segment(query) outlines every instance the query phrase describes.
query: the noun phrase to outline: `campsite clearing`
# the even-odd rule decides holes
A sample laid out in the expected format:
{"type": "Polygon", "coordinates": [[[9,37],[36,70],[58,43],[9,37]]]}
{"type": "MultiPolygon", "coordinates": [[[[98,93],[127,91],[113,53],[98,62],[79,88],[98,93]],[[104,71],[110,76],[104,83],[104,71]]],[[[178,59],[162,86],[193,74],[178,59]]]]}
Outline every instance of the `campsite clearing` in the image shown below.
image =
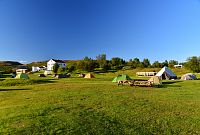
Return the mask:
{"type": "Polygon", "coordinates": [[[200,131],[200,123],[199,119],[200,113],[200,80],[182,81],[163,81],[162,87],[130,87],[126,85],[119,87],[114,83],[111,82],[115,75],[107,74],[95,74],[96,78],[92,79],[76,78],[52,79],[54,80],[44,81],[48,78],[42,78],[39,84],[32,83],[32,85],[27,84],[31,79],[28,80],[12,79],[18,82],[16,86],[9,86],[7,81],[7,85],[1,81],[4,86],[0,85],[0,134],[73,134],[105,134],[103,135],[112,134],[198,134],[200,131]],[[18,85],[20,81],[24,81],[22,85],[18,85]]]}

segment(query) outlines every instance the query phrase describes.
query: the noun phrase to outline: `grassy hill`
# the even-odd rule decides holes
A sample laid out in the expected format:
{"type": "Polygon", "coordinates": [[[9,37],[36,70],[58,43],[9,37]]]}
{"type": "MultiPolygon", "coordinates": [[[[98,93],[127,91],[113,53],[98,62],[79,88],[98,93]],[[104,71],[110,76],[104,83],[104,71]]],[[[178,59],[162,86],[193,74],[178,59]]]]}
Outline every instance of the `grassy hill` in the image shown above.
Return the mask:
{"type": "Polygon", "coordinates": [[[14,66],[23,65],[21,63],[14,61],[0,61],[0,66],[14,66]]]}
{"type": "Polygon", "coordinates": [[[72,135],[83,134],[95,134],[99,135],[118,134],[137,134],[141,135],[148,134],[199,134],[200,130],[200,89],[200,80],[190,81],[164,81],[163,86],[159,88],[151,87],[131,87],[127,85],[119,86],[111,82],[113,78],[117,73],[111,73],[107,74],[95,74],[96,78],[92,79],[77,78],[76,76],[64,79],[53,79],[50,77],[39,79],[36,73],[29,76],[35,79],[25,80],[8,79],[0,81],[0,134],[17,134],[21,135],[34,134],[68,134],[72,135]]]}

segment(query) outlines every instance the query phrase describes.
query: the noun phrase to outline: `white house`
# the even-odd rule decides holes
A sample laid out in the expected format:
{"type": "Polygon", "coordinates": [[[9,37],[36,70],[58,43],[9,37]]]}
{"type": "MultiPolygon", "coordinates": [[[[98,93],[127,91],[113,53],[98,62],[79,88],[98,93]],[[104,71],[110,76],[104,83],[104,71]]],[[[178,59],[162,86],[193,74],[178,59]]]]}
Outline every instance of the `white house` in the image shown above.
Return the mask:
{"type": "Polygon", "coordinates": [[[47,70],[53,71],[51,70],[53,70],[53,66],[57,63],[60,67],[65,68],[66,68],[66,63],[64,62],[65,61],[52,59],[48,61],[47,64],[47,70]]]}

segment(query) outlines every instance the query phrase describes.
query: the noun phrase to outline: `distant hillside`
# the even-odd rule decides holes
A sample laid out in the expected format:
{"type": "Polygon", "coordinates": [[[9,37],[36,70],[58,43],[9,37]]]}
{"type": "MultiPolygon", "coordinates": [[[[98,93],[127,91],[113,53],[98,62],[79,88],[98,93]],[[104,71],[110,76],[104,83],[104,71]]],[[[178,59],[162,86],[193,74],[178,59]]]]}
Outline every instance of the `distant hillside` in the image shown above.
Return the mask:
{"type": "Polygon", "coordinates": [[[14,66],[23,65],[21,63],[14,61],[0,61],[0,66],[14,66]]]}
{"type": "Polygon", "coordinates": [[[36,62],[33,62],[29,64],[27,64],[29,67],[30,68],[33,66],[39,66],[37,67],[43,66],[47,66],[47,61],[40,61],[36,62]]]}

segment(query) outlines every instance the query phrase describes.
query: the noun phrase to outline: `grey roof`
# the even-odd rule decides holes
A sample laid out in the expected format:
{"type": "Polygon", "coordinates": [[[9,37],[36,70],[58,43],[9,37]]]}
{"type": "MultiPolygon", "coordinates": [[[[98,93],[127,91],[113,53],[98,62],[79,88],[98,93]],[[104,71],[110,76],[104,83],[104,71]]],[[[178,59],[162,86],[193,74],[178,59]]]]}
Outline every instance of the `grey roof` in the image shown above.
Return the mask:
{"type": "Polygon", "coordinates": [[[66,63],[62,60],[59,60],[53,59],[52,60],[58,63],[66,63]]]}

